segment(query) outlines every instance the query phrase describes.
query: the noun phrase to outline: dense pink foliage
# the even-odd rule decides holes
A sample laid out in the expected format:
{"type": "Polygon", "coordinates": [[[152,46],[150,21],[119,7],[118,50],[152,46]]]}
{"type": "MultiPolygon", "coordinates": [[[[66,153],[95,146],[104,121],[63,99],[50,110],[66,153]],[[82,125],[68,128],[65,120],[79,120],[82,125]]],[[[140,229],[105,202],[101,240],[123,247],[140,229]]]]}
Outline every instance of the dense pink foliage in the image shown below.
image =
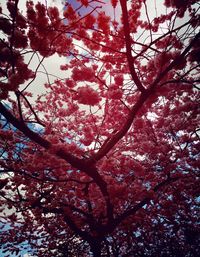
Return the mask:
{"type": "Polygon", "coordinates": [[[200,60],[199,5],[197,0],[164,0],[160,1],[142,0],[91,1],[85,0],[67,1],[61,15],[56,7],[49,7],[40,1],[36,4],[27,0],[26,13],[18,10],[18,0],[7,0],[7,10],[0,8],[0,28],[2,36],[0,43],[0,172],[0,244],[8,256],[12,252],[20,255],[20,249],[27,246],[27,252],[33,250],[36,256],[46,257],[57,256],[106,256],[185,256],[196,257],[199,252],[200,230],[199,223],[200,180],[199,102],[200,60]],[[64,61],[60,68],[66,77],[61,78],[50,70],[46,70],[44,62],[56,56],[64,57],[64,61]],[[42,86],[40,82],[31,89],[40,73],[41,66],[48,80],[42,86]],[[32,60],[36,56],[39,64],[37,68],[31,66],[32,60]],[[163,6],[165,13],[159,12],[158,4],[163,6]]]}

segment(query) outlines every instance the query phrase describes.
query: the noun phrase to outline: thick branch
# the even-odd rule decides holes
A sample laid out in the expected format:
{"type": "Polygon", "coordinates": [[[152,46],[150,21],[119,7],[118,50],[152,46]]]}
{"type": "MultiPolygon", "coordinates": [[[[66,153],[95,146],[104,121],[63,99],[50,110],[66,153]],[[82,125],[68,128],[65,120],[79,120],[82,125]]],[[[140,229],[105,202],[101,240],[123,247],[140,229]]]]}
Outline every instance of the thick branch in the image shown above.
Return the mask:
{"type": "MultiPolygon", "coordinates": [[[[109,195],[107,189],[107,185],[105,181],[103,179],[98,172],[97,168],[95,167],[93,163],[92,163],[86,159],[81,159],[69,153],[62,149],[60,149],[55,152],[56,156],[64,160],[75,168],[84,172],[90,177],[94,180],[94,181],[99,187],[104,197],[106,204],[107,209],[107,213],[109,220],[112,220],[113,216],[113,207],[110,201],[109,195]]],[[[0,105],[0,112],[7,120],[10,123],[16,128],[20,131],[28,138],[42,147],[48,150],[52,147],[51,143],[47,140],[43,138],[38,134],[27,127],[27,126],[24,122],[20,121],[15,117],[12,114],[1,102],[0,105]]]]}
{"type": "Polygon", "coordinates": [[[146,94],[142,94],[137,102],[133,107],[130,112],[125,123],[121,129],[109,139],[97,153],[92,156],[95,162],[96,161],[100,160],[103,157],[111,150],[120,139],[124,137],[124,136],[128,131],[131,126],[136,115],[144,103],[147,99],[149,95],[148,93],[144,93],[146,94]]]}
{"type": "Polygon", "coordinates": [[[187,54],[196,43],[200,37],[200,31],[185,49],[178,57],[167,66],[165,70],[164,70],[159,74],[158,75],[154,81],[145,92],[145,93],[142,94],[137,102],[132,108],[129,114],[125,123],[121,129],[109,139],[107,141],[103,146],[97,153],[92,156],[93,161],[97,161],[104,157],[117,143],[121,138],[123,138],[128,131],[131,126],[134,119],[136,115],[145,102],[154,91],[157,86],[170,70],[172,70],[176,65],[180,63],[187,54]]]}
{"type": "Polygon", "coordinates": [[[0,102],[0,113],[5,117],[7,121],[13,125],[13,126],[19,130],[26,136],[34,142],[46,149],[49,149],[51,146],[50,142],[43,138],[38,134],[34,132],[27,127],[23,121],[19,121],[16,117],[14,117],[8,109],[0,102]]]}
{"type": "MultiPolygon", "coordinates": [[[[106,184],[102,179],[97,170],[95,167],[89,164],[84,160],[77,157],[61,149],[54,152],[56,153],[54,154],[63,159],[74,167],[85,172],[88,176],[92,177],[97,184],[101,189],[104,195],[105,195],[107,191],[105,188],[106,188],[106,184]]],[[[48,150],[52,147],[51,143],[47,140],[43,138],[38,134],[27,127],[27,126],[24,122],[20,121],[15,117],[14,117],[8,109],[1,103],[0,104],[0,111],[1,113],[7,120],[10,123],[16,128],[20,131],[28,138],[42,147],[48,150]]]]}
{"type": "Polygon", "coordinates": [[[131,76],[137,87],[140,91],[144,93],[145,91],[145,89],[142,84],[135,70],[134,65],[134,60],[132,56],[131,42],[130,31],[128,16],[127,5],[127,1],[121,0],[120,1],[122,11],[123,23],[123,24],[125,39],[126,47],[126,51],[127,59],[131,76]]]}
{"type": "Polygon", "coordinates": [[[47,207],[43,207],[42,209],[44,213],[48,214],[49,213],[60,214],[64,216],[64,219],[65,221],[72,231],[73,231],[79,236],[83,238],[84,240],[89,241],[91,240],[91,237],[87,232],[83,231],[80,229],[78,227],[70,217],[68,214],[67,216],[67,214],[63,208],[55,208],[47,207]]]}

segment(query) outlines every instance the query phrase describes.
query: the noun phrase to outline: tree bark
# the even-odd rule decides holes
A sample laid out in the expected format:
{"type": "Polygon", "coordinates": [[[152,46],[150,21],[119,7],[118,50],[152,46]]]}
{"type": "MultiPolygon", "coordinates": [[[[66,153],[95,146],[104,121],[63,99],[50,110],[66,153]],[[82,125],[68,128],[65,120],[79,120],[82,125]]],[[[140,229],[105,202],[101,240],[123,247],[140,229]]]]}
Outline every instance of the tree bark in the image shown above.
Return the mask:
{"type": "Polygon", "coordinates": [[[102,246],[101,245],[101,241],[94,239],[94,241],[90,243],[91,253],[92,251],[93,257],[101,257],[101,250],[102,246]]]}

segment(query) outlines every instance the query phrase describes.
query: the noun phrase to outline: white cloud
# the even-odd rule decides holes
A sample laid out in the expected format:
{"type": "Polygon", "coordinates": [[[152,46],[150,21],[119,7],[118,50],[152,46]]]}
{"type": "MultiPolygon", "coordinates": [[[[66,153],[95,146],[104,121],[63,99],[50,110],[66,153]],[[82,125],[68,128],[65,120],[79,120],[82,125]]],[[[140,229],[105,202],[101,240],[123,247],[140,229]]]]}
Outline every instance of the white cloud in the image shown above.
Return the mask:
{"type": "MultiPolygon", "coordinates": [[[[37,71],[36,79],[32,82],[28,88],[28,91],[32,92],[36,97],[37,94],[41,94],[45,90],[46,91],[43,84],[48,83],[48,78],[50,81],[50,83],[54,83],[53,82],[56,78],[60,78],[62,79],[66,77],[67,73],[68,72],[60,70],[60,65],[66,64],[67,60],[65,57],[59,57],[56,53],[52,56],[44,59],[44,60],[41,65],[37,71]],[[47,78],[46,71],[49,75],[47,78]]],[[[39,60],[36,55],[32,60],[29,66],[34,72],[39,63],[39,60]]],[[[30,57],[31,56],[27,56],[25,60],[27,63],[30,57]]],[[[26,84],[21,87],[22,90],[29,82],[26,83],[26,84]]],[[[42,58],[40,55],[40,59],[42,58]]]]}

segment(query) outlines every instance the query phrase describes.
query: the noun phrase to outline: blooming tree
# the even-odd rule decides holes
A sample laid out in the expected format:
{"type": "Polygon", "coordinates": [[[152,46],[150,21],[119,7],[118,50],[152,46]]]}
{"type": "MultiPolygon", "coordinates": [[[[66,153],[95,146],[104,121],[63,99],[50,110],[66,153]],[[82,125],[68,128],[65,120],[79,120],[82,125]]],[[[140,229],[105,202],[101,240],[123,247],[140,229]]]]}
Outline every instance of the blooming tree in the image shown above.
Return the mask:
{"type": "Polygon", "coordinates": [[[186,256],[197,256],[199,239],[199,113],[200,50],[199,13],[199,0],[165,0],[161,1],[139,0],[126,1],[122,0],[101,1],[89,0],[66,1],[62,14],[54,7],[48,7],[46,3],[27,1],[25,14],[18,9],[19,0],[7,0],[7,10],[1,8],[0,25],[2,36],[0,43],[0,101],[1,125],[0,129],[1,173],[0,183],[1,223],[0,241],[4,252],[20,254],[20,248],[26,248],[38,256],[129,256],[174,256],[178,256],[178,250],[186,256]],[[44,67],[44,60],[53,59],[56,54],[67,59],[60,67],[66,78],[60,78],[44,67]],[[33,85],[40,92],[37,97],[30,88],[39,74],[41,66],[45,71],[47,82],[43,85],[33,85]],[[31,65],[32,60],[37,55],[39,62],[35,70],[31,65]],[[51,83],[50,78],[54,75],[55,80],[51,83]]]}

